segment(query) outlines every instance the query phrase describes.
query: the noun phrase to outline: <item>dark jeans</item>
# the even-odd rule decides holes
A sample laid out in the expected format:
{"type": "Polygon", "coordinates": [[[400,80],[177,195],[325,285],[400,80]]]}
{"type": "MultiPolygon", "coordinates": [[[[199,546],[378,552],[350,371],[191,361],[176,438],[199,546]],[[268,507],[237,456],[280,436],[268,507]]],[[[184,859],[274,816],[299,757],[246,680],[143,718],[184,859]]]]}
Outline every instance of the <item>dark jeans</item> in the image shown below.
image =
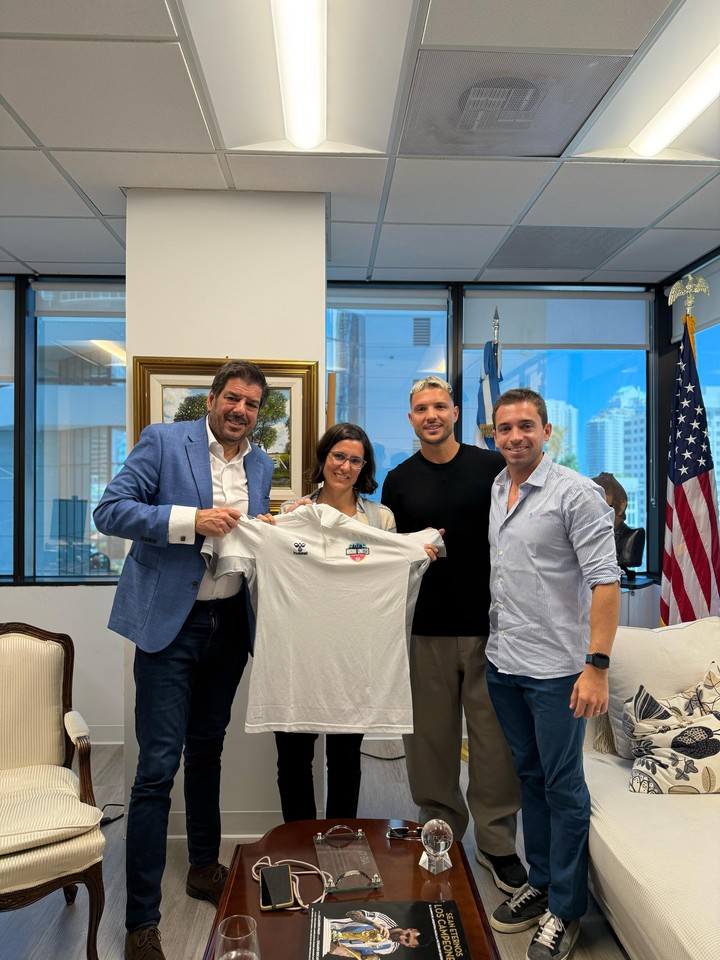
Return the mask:
{"type": "Polygon", "coordinates": [[[191,865],[201,867],[217,862],[220,842],[220,759],[234,696],[248,658],[248,632],[244,593],[239,594],[223,601],[196,602],[176,638],[165,649],[149,655],[138,648],[135,653],[134,674],[136,687],[135,728],[140,752],[128,812],[126,854],[127,907],[126,924],[128,931],[160,922],[161,881],[165,866],[170,794],[184,748],[184,784],[189,858],[191,865]]]}
{"type": "Polygon", "coordinates": [[[584,777],[582,751],[586,723],[584,719],[575,719],[568,705],[577,674],[548,680],[501,673],[488,661],[487,680],[490,696],[512,753],[513,763],[521,784],[523,828],[526,857],[529,865],[529,883],[534,887],[549,890],[549,911],[566,920],[580,918],[587,910],[588,839],[590,813],[590,798],[584,777]]]}
{"type": "MultiPolygon", "coordinates": [[[[282,814],[285,822],[317,818],[312,771],[315,743],[319,734],[275,732],[277,751],[278,786],[280,794],[282,814]]],[[[357,814],[361,775],[361,763],[360,750],[363,734],[326,734],[327,789],[326,818],[335,819],[355,818],[357,814]]]]}

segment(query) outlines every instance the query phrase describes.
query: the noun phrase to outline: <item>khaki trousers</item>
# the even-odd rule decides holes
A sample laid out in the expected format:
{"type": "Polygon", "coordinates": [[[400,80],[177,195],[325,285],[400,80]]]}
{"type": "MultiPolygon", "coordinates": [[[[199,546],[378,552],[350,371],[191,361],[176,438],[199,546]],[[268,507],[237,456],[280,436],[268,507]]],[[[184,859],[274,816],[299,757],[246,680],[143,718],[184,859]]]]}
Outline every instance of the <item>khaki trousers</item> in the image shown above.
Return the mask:
{"type": "Polygon", "coordinates": [[[520,807],[519,782],[514,772],[510,752],[489,697],[486,678],[485,637],[423,636],[412,634],[410,648],[410,673],[412,693],[414,733],[404,736],[409,783],[414,802],[419,806],[422,824],[433,818],[443,819],[449,824],[457,841],[462,839],[472,814],[478,848],[493,855],[507,855],[515,852],[516,813],[520,807]],[[463,711],[466,719],[469,752],[467,804],[460,787],[460,775],[463,711]]]}

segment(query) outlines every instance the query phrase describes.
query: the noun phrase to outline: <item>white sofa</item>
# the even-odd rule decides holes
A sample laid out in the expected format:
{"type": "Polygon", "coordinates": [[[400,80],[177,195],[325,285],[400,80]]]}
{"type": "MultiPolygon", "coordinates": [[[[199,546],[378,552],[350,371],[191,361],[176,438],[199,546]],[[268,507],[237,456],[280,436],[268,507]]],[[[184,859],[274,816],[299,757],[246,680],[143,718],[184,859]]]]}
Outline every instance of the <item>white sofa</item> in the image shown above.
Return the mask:
{"type": "Polygon", "coordinates": [[[628,788],[633,762],[622,726],[622,706],[642,684],[657,698],[670,697],[700,681],[712,660],[720,661],[720,618],[709,618],[695,623],[655,629],[620,627],[614,645],[610,678],[610,706],[607,721],[588,729],[585,753],[586,777],[592,798],[590,837],[590,879],[592,891],[631,960],[718,960],[720,956],[720,792],[703,795],[634,793],[628,788]]]}

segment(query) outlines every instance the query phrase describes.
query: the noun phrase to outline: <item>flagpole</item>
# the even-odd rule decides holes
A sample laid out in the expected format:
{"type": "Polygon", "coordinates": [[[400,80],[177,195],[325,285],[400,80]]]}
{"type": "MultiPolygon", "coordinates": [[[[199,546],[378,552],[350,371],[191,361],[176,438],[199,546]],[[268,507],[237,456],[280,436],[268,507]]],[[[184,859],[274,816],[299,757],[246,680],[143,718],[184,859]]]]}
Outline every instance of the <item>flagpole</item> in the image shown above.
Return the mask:
{"type": "Polygon", "coordinates": [[[490,450],[495,450],[495,445],[492,433],[492,410],[500,392],[499,384],[502,379],[501,366],[501,352],[499,331],[500,325],[500,318],[498,308],[496,304],[493,319],[493,338],[485,343],[483,355],[483,364],[479,380],[478,389],[475,438],[474,442],[476,446],[490,450]]]}
{"type": "Polygon", "coordinates": [[[682,337],[678,350],[670,426],[664,546],[662,568],[660,618],[664,625],[690,621],[720,614],[720,540],[716,484],[705,410],[696,366],[695,319],[691,311],[697,292],[710,293],[704,278],[688,275],[671,288],[668,299],[671,304],[680,296],[686,297],[682,337]]]}

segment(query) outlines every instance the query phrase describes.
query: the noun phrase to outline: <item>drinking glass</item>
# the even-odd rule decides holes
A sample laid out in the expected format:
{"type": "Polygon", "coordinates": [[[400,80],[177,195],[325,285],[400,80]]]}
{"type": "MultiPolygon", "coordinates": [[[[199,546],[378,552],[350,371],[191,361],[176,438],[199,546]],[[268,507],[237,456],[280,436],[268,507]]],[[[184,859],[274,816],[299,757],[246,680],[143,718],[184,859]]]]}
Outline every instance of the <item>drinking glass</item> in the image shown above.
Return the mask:
{"type": "Polygon", "coordinates": [[[215,960],[261,960],[257,932],[256,921],[251,917],[243,915],[232,915],[222,920],[217,930],[214,956],[215,960]]]}

